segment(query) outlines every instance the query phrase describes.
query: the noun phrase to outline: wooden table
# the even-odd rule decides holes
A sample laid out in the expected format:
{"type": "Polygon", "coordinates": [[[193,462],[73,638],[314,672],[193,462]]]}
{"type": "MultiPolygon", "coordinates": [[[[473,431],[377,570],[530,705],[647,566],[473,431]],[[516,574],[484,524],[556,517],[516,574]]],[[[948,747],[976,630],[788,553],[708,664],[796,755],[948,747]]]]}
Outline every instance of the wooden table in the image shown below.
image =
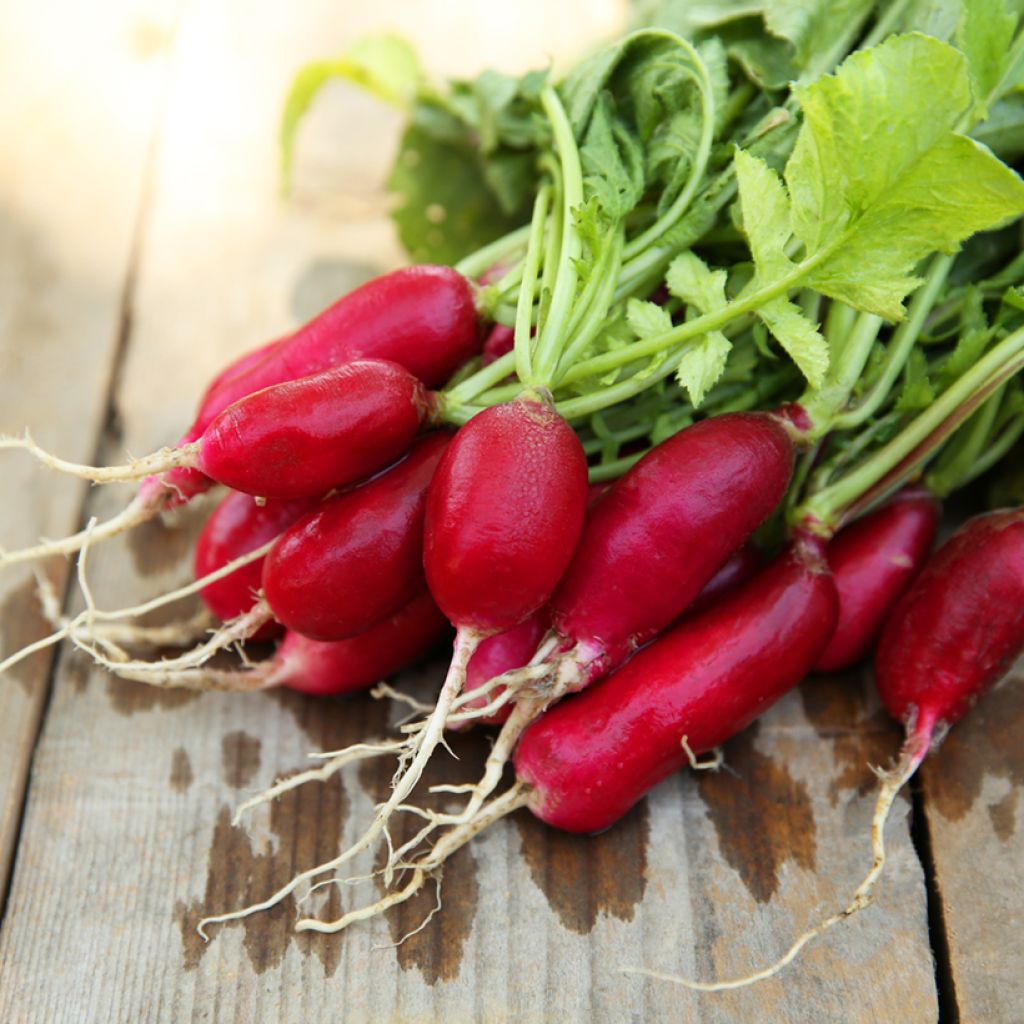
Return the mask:
{"type": "MultiPolygon", "coordinates": [[[[392,917],[332,938],[294,934],[294,904],[217,931],[208,947],[193,932],[198,915],[257,898],[354,837],[391,772],[383,763],[298,791],[234,828],[229,811],[247,794],[305,763],[306,752],[383,732],[388,711],[369,699],[312,702],[292,694],[235,696],[158,692],[112,679],[67,650],[46,651],[3,678],[0,752],[0,1021],[29,1021],[791,1021],[1018,1021],[1024,1019],[1022,830],[1018,830],[1024,692],[1008,683],[954,732],[890,821],[891,864],[875,907],[815,944],[783,975],[748,991],[705,996],[620,973],[632,964],[704,977],[740,974],[778,955],[797,932],[845,902],[866,866],[873,774],[899,743],[864,678],[813,678],[725,750],[729,771],[668,780],[612,832],[588,840],[549,833],[523,814],[494,828],[458,856],[446,871],[443,909],[425,930],[397,948],[382,948],[415,926],[432,905],[432,893],[392,917]]],[[[399,119],[350,89],[331,90],[303,128],[295,198],[285,205],[276,196],[275,123],[289,76],[303,60],[331,53],[365,30],[395,24],[418,41],[436,73],[470,73],[487,63],[524,68],[613,32],[619,3],[483,5],[395,0],[360,7],[318,0],[295,3],[21,0],[0,10],[0,430],[31,426],[39,442],[71,459],[112,461],[174,440],[205,381],[228,357],[304,319],[345,289],[400,260],[380,189],[399,119]]],[[[74,531],[90,516],[115,512],[128,493],[48,475],[17,453],[5,453],[0,539],[12,547],[74,531]]],[[[101,607],[124,606],[185,580],[196,515],[173,526],[155,524],[93,552],[89,575],[101,607]]],[[[28,570],[0,577],[4,653],[44,634],[28,570]]],[[[470,779],[487,743],[472,736],[437,766],[437,778],[470,779]]],[[[71,608],[80,605],[70,565],[58,558],[44,568],[71,608]]],[[[435,663],[402,682],[436,686],[435,663]]],[[[354,895],[333,891],[321,911],[337,910],[354,895]]]]}

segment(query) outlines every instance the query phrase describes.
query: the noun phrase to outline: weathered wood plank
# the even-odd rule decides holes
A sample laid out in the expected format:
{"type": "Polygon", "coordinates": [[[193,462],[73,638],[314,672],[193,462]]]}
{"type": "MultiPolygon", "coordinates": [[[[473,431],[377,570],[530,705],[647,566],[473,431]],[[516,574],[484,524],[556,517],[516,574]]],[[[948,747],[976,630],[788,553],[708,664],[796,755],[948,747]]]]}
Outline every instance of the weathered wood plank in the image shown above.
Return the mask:
{"type": "Polygon", "coordinates": [[[923,791],[936,878],[948,944],[955,1001],[963,1022],[1018,1020],[1024,1015],[1024,952],[1018,938],[1024,919],[1024,829],[1020,829],[1020,800],[1024,777],[1024,747],[1019,730],[1024,717],[1024,663],[1020,663],[1010,677],[976,706],[950,733],[923,769],[923,791]]]}
{"type": "MultiPolygon", "coordinates": [[[[81,462],[93,458],[107,410],[110,378],[122,327],[122,304],[142,202],[144,170],[153,135],[164,68],[163,47],[171,29],[172,8],[136,0],[119,0],[95,8],[62,0],[43,0],[37,3],[7,4],[0,9],[0,67],[2,71],[0,205],[0,432],[17,432],[30,425],[39,442],[81,462]]],[[[50,672],[51,654],[41,654],[13,669],[0,683],[4,713],[0,718],[0,894],[4,891],[21,813],[24,789],[50,672]]],[[[81,482],[48,474],[22,455],[3,453],[4,500],[0,504],[0,543],[11,549],[75,531],[87,488],[81,482]]],[[[50,632],[37,613],[31,571],[17,566],[0,576],[1,657],[50,632]]],[[[59,559],[44,566],[58,590],[63,588],[68,565],[59,559]]]]}
{"type": "MultiPolygon", "coordinates": [[[[293,934],[294,904],[218,931],[205,947],[192,930],[197,915],[260,897],[300,868],[328,857],[365,822],[391,771],[384,762],[301,791],[252,816],[251,831],[231,826],[230,810],[246,793],[305,763],[306,751],[365,738],[383,729],[383,707],[368,700],[314,702],[295,696],[162,694],[111,681],[70,656],[62,666],[40,748],[7,921],[0,937],[0,1019],[92,1020],[531,1021],[935,1020],[935,1005],[921,873],[901,813],[892,821],[892,870],[875,908],[812,948],[787,975],[749,992],[700,997],[619,973],[632,964],[702,976],[743,972],[780,953],[795,933],[845,901],[866,866],[872,778],[864,764],[888,757],[898,739],[857,684],[819,680],[785,702],[726,751],[736,776],[671,779],[610,833],[589,840],[553,835],[522,815],[480,837],[449,866],[444,909],[426,929],[396,950],[375,950],[418,925],[431,899],[337,939],[293,934]]],[[[527,55],[560,45],[557,35],[519,37],[544,8],[525,2],[500,26],[463,4],[397,4],[341,15],[329,3],[269,11],[227,0],[192,10],[180,32],[172,97],[119,407],[126,446],[137,452],[171,440],[189,414],[186,400],[224,357],[281,329],[369,270],[366,259],[398,259],[380,210],[375,153],[386,163],[385,114],[349,92],[334,93],[318,116],[359,140],[363,155],[307,148],[300,169],[300,203],[285,210],[275,205],[273,120],[293,64],[386,17],[424,40],[434,65],[469,70],[441,59],[458,42],[459,60],[506,63],[519,38],[527,55]],[[347,167],[344,190],[333,171],[347,167]]],[[[125,604],[185,577],[188,533],[156,526],[94,552],[92,578],[101,605],[125,604]]],[[[480,738],[460,744],[461,762],[439,761],[441,778],[472,778],[483,752],[480,738]]],[[[584,4],[558,6],[557,19],[581,42],[584,4]]],[[[372,892],[323,895],[325,914],[372,892]]],[[[118,507],[118,495],[99,491],[89,507],[101,515],[118,507]]],[[[437,685],[437,663],[414,674],[424,690],[437,685]]]]}

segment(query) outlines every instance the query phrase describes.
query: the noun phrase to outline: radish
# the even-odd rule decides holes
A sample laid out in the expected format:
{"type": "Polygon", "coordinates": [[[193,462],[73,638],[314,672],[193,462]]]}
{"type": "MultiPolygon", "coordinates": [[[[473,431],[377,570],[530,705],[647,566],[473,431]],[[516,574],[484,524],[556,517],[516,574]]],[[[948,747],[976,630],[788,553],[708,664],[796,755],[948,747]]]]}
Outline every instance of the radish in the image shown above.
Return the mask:
{"type": "MultiPolygon", "coordinates": [[[[194,559],[194,576],[199,579],[279,536],[285,529],[317,503],[317,499],[299,499],[287,501],[269,500],[260,505],[251,496],[231,491],[209,517],[197,541],[194,559]]],[[[222,621],[228,621],[251,610],[261,586],[263,558],[247,565],[228,576],[204,587],[199,593],[207,607],[222,621]]],[[[272,639],[282,631],[278,623],[267,623],[254,636],[255,641],[272,639]]]]}
{"type": "MultiPolygon", "coordinates": [[[[450,625],[436,606],[424,585],[413,599],[393,615],[377,623],[361,634],[337,642],[321,642],[287,631],[271,659],[236,669],[196,668],[168,671],[160,677],[161,684],[191,688],[236,691],[259,690],[282,686],[314,696],[337,696],[362,690],[387,677],[428,652],[450,631],[450,625]]],[[[151,675],[129,671],[126,677],[152,683],[151,675]]]]}
{"type": "Polygon", "coordinates": [[[836,630],[815,666],[815,670],[825,672],[837,671],[854,665],[870,651],[891,608],[907,588],[925,560],[935,538],[941,506],[932,495],[922,489],[906,489],[889,503],[842,529],[828,544],[828,558],[840,597],[840,615],[836,630]]]}
{"type": "Polygon", "coordinates": [[[794,451],[787,428],[771,414],[735,413],[707,419],[679,432],[650,451],[623,476],[592,509],[575,554],[552,599],[552,617],[563,652],[555,659],[567,689],[578,689],[620,664],[627,656],[678,617],[727,560],[779,504],[791,477],[794,451]]]}
{"type": "Polygon", "coordinates": [[[752,543],[746,543],[734,552],[702,589],[686,610],[684,615],[691,616],[709,607],[750,579],[762,568],[763,560],[760,551],[752,543]]]}
{"type": "MultiPolygon", "coordinates": [[[[484,637],[516,625],[543,606],[568,563],[582,527],[587,501],[587,463],[580,441],[543,393],[526,391],[512,403],[483,411],[458,432],[439,463],[428,493],[425,527],[424,567],[432,596],[457,629],[452,662],[434,709],[410,736],[403,752],[404,761],[391,793],[362,837],[333,860],[301,873],[261,903],[204,920],[200,926],[240,918],[277,904],[306,879],[337,868],[368,847],[382,834],[391,815],[406,801],[442,735],[445,723],[462,688],[468,661],[484,637]]],[[[395,857],[389,857],[384,876],[390,877],[395,857]]]]}
{"type": "MultiPolygon", "coordinates": [[[[222,370],[207,389],[195,421],[179,444],[183,446],[195,443],[203,436],[207,426],[231,404],[259,390],[363,359],[385,359],[398,363],[429,387],[438,387],[479,350],[480,331],[471,282],[450,268],[426,265],[397,270],[368,282],[348,294],[292,334],[246,354],[222,370]]],[[[208,489],[211,481],[200,472],[185,466],[174,466],[143,481],[135,498],[121,513],[91,530],[90,543],[96,543],[130,529],[208,489]]],[[[11,552],[0,552],[0,565],[79,551],[86,539],[85,532],[11,552]]]]}
{"type": "Polygon", "coordinates": [[[803,535],[773,563],[729,595],[665,633],[611,675],[545,712],[521,737],[514,758],[517,779],[530,788],[525,803],[544,822],[571,832],[599,832],[617,822],[649,789],[687,762],[687,747],[694,755],[714,749],[746,726],[804,677],[832,632],[838,613],[838,597],[824,557],[823,541],[803,535]]]}
{"type": "MultiPolygon", "coordinates": [[[[452,853],[493,822],[524,805],[544,822],[573,832],[599,831],[617,822],[641,796],[697,752],[712,749],[737,732],[799,682],[819,654],[837,619],[838,599],[824,555],[824,541],[810,535],[799,535],[789,549],[767,568],[707,610],[686,620],[643,650],[617,672],[545,713],[522,737],[515,758],[517,784],[441,837],[431,850],[409,865],[414,871],[406,884],[371,906],[357,909],[334,921],[300,920],[296,929],[334,933],[412,897],[452,853]]],[[[299,877],[312,878],[320,868],[299,877]]],[[[395,852],[404,855],[412,843],[395,852]]]]}
{"type": "Polygon", "coordinates": [[[263,497],[288,498],[316,496],[376,472],[404,453],[422,426],[437,412],[434,398],[413,375],[395,363],[366,359],[261,390],[227,407],[206,426],[200,439],[176,449],[166,449],[122,467],[88,467],[65,463],[42,452],[28,438],[5,442],[8,447],[25,447],[50,466],[100,483],[135,478],[175,467],[197,468],[209,478],[238,490],[263,497]]]}
{"type": "Polygon", "coordinates": [[[327,499],[292,525],[275,544],[265,560],[262,579],[266,600],[275,617],[291,630],[316,640],[333,641],[358,635],[405,606],[423,584],[423,526],[428,487],[452,437],[447,432],[434,432],[419,440],[403,460],[369,482],[327,499]]]}

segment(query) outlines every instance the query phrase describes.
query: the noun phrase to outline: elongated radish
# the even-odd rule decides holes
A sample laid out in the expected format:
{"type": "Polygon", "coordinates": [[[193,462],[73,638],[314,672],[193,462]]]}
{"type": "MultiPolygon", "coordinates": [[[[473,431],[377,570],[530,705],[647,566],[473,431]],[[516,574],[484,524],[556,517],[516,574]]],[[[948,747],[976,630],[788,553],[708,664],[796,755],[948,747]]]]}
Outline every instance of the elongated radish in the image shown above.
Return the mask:
{"type": "MultiPolygon", "coordinates": [[[[431,651],[452,629],[422,583],[421,590],[406,606],[361,634],[337,642],[320,642],[290,631],[286,633],[270,659],[233,669],[203,667],[168,671],[159,680],[160,684],[195,689],[214,689],[231,691],[258,690],[281,686],[315,696],[336,696],[360,691],[386,678],[431,651]]],[[[128,677],[152,684],[152,674],[134,674],[128,669],[128,677]]]]}
{"type": "Polygon", "coordinates": [[[263,497],[290,498],[316,496],[376,472],[406,452],[416,434],[436,411],[433,397],[414,376],[397,364],[378,359],[351,363],[256,392],[228,407],[208,424],[199,440],[175,449],[166,449],[122,467],[86,467],[62,462],[41,451],[27,438],[5,442],[8,447],[26,447],[51,467],[99,482],[132,479],[176,466],[197,469],[210,478],[237,490],[263,497]]]}
{"type": "Polygon", "coordinates": [[[612,669],[681,614],[727,560],[778,505],[788,485],[793,465],[793,446],[786,428],[770,414],[738,413],[709,418],[683,430],[653,449],[619,479],[592,509],[573,558],[552,599],[552,617],[565,653],[559,656],[569,676],[568,689],[577,689],[612,669]]]}
{"type": "Polygon", "coordinates": [[[889,612],[922,566],[935,538],[940,510],[939,501],[922,489],[907,489],[887,504],[844,528],[828,544],[828,558],[840,597],[840,615],[836,630],[815,666],[817,671],[836,671],[849,667],[868,655],[889,612]]]}
{"type": "Polygon", "coordinates": [[[646,791],[687,762],[686,745],[695,755],[713,749],[738,732],[803,678],[820,652],[836,621],[839,604],[820,541],[805,536],[746,584],[658,638],[611,675],[546,711],[521,737],[514,758],[517,777],[531,788],[526,805],[542,820],[566,831],[597,832],[614,824],[646,791]]]}
{"type": "MultiPolygon", "coordinates": [[[[395,810],[406,801],[442,736],[446,720],[462,688],[468,661],[483,637],[517,624],[544,605],[570,558],[584,520],[587,497],[586,458],[578,438],[543,395],[526,392],[510,404],[483,411],[460,430],[444,454],[430,487],[426,509],[424,564],[430,590],[441,609],[457,628],[453,660],[433,711],[411,736],[404,754],[406,761],[389,796],[364,834],[338,857],[300,874],[261,903],[205,920],[201,925],[240,918],[277,904],[304,881],[339,867],[375,842],[395,810]]],[[[389,877],[393,866],[390,858],[384,877],[389,877]]]]}
{"type": "Polygon", "coordinates": [[[887,711],[904,725],[906,738],[895,766],[883,774],[871,826],[872,865],[847,906],[799,936],[781,958],[767,967],[741,978],[703,983],[682,978],[656,975],[690,988],[713,991],[743,987],[772,976],[793,961],[807,943],[870,904],[885,863],[884,826],[897,795],[945,733],[989,690],[1024,652],[1024,508],[990,513],[970,519],[935,553],[893,609],[883,629],[875,659],[876,686],[887,711]]]}
{"type": "Polygon", "coordinates": [[[360,634],[406,605],[423,584],[423,526],[428,487],[452,438],[444,431],[422,437],[403,460],[369,482],[329,498],[289,527],[265,559],[262,580],[266,600],[275,617],[289,629],[320,641],[340,640],[360,634]]]}
{"type": "MultiPolygon", "coordinates": [[[[232,491],[221,502],[208,519],[197,540],[194,561],[194,576],[200,579],[278,536],[317,503],[317,499],[268,500],[260,505],[252,496],[232,491]]],[[[231,620],[251,609],[261,586],[263,558],[203,588],[199,593],[207,607],[222,621],[231,620]]],[[[278,623],[268,622],[252,638],[265,641],[276,636],[283,630],[278,623]]]]}
{"type": "Polygon", "coordinates": [[[517,782],[508,792],[481,807],[478,813],[445,833],[428,852],[411,863],[412,875],[403,887],[371,906],[354,910],[336,921],[302,920],[296,928],[333,933],[411,897],[453,852],[503,814],[524,806],[546,823],[574,832],[599,831],[617,822],[650,788],[687,762],[689,754],[712,749],[748,724],[801,679],[822,649],[838,615],[838,599],[824,556],[824,541],[803,535],[771,565],[703,612],[690,618],[642,650],[617,672],[546,712],[522,737],[515,756],[517,782]]]}
{"type": "MultiPolygon", "coordinates": [[[[377,278],[351,292],[290,335],[242,356],[218,375],[205,394],[195,420],[178,445],[197,443],[210,423],[231,404],[262,389],[363,359],[383,359],[397,362],[429,387],[438,387],[479,350],[480,332],[471,283],[451,268],[426,265],[397,270],[377,278]]],[[[128,530],[208,489],[212,482],[198,470],[177,465],[142,481],[136,497],[120,514],[92,529],[89,539],[94,544],[128,530]]],[[[69,537],[48,541],[21,550],[0,552],[0,566],[57,554],[69,554],[80,550],[86,539],[84,530],[69,537]]]]}

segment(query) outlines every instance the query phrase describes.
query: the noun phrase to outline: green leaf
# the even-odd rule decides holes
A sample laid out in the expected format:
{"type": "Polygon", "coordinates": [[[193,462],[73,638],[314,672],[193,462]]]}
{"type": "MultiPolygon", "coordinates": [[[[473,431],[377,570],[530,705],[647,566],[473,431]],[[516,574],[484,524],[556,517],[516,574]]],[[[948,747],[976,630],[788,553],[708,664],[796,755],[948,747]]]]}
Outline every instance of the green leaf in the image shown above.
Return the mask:
{"type": "Polygon", "coordinates": [[[626,314],[628,322],[638,337],[643,339],[664,334],[672,328],[671,317],[667,310],[655,303],[632,298],[628,300],[626,314]]]}
{"type": "Polygon", "coordinates": [[[756,313],[789,355],[812,387],[820,387],[824,380],[829,364],[829,351],[827,342],[817,328],[794,303],[783,297],[779,297],[762,306],[756,313]]]}
{"type": "Polygon", "coordinates": [[[609,218],[619,221],[636,206],[644,192],[643,154],[639,144],[626,127],[616,120],[611,110],[611,97],[603,92],[593,112],[580,153],[585,195],[595,197],[609,218]]]}
{"type": "Polygon", "coordinates": [[[764,20],[769,32],[792,43],[798,65],[804,69],[817,54],[827,52],[844,25],[863,20],[874,6],[876,0],[764,0],[764,20]]]}
{"type": "Polygon", "coordinates": [[[912,350],[904,371],[904,384],[894,410],[903,413],[911,413],[920,411],[932,404],[936,396],[928,376],[928,361],[919,349],[912,350]]]}
{"type": "Polygon", "coordinates": [[[423,73],[414,49],[402,37],[392,33],[382,33],[364,37],[356,41],[344,55],[335,59],[312,62],[301,69],[294,78],[285,103],[280,129],[280,150],[283,184],[286,190],[290,181],[295,137],[299,124],[321,89],[331,80],[341,80],[357,85],[386,102],[405,110],[409,109],[423,83],[423,73]]]}
{"type": "Polygon", "coordinates": [[[971,101],[965,58],[954,48],[924,36],[912,35],[892,38],[874,49],[853,54],[836,73],[796,91],[804,112],[804,122],[785,175],[790,194],[793,231],[807,249],[804,264],[812,267],[805,283],[831,297],[892,320],[902,316],[902,300],[919,283],[913,272],[918,262],[933,251],[952,253],[972,233],[1000,225],[1024,212],[1024,182],[985,148],[952,131],[971,101]]]}
{"type": "Polygon", "coordinates": [[[707,393],[717,382],[724,372],[732,345],[720,331],[712,331],[705,335],[688,347],[679,360],[676,372],[677,381],[687,390],[692,404],[695,408],[699,407],[707,393]]]}
{"type": "Polygon", "coordinates": [[[790,222],[790,203],[780,178],[764,161],[742,150],[737,150],[734,159],[740,198],[740,212],[743,230],[747,237],[760,279],[767,281],[788,273],[793,266],[784,249],[792,233],[790,222]]]}
{"type": "Polygon", "coordinates": [[[987,109],[1005,72],[1017,19],[1007,11],[1004,0],[964,0],[956,34],[957,43],[967,58],[977,117],[984,118],[987,114],[987,109]]]}
{"type": "Polygon", "coordinates": [[[392,214],[402,243],[414,262],[453,263],[522,223],[524,218],[509,216],[503,209],[486,181],[478,153],[470,148],[441,141],[413,123],[404,133],[398,155],[387,182],[388,188],[397,195],[398,205],[392,214]]]}
{"type": "Polygon", "coordinates": [[[727,274],[724,270],[711,271],[705,263],[693,252],[687,251],[676,257],[670,265],[666,274],[666,284],[671,294],[697,309],[701,313],[713,312],[723,308],[727,305],[725,290],[727,274]]]}

